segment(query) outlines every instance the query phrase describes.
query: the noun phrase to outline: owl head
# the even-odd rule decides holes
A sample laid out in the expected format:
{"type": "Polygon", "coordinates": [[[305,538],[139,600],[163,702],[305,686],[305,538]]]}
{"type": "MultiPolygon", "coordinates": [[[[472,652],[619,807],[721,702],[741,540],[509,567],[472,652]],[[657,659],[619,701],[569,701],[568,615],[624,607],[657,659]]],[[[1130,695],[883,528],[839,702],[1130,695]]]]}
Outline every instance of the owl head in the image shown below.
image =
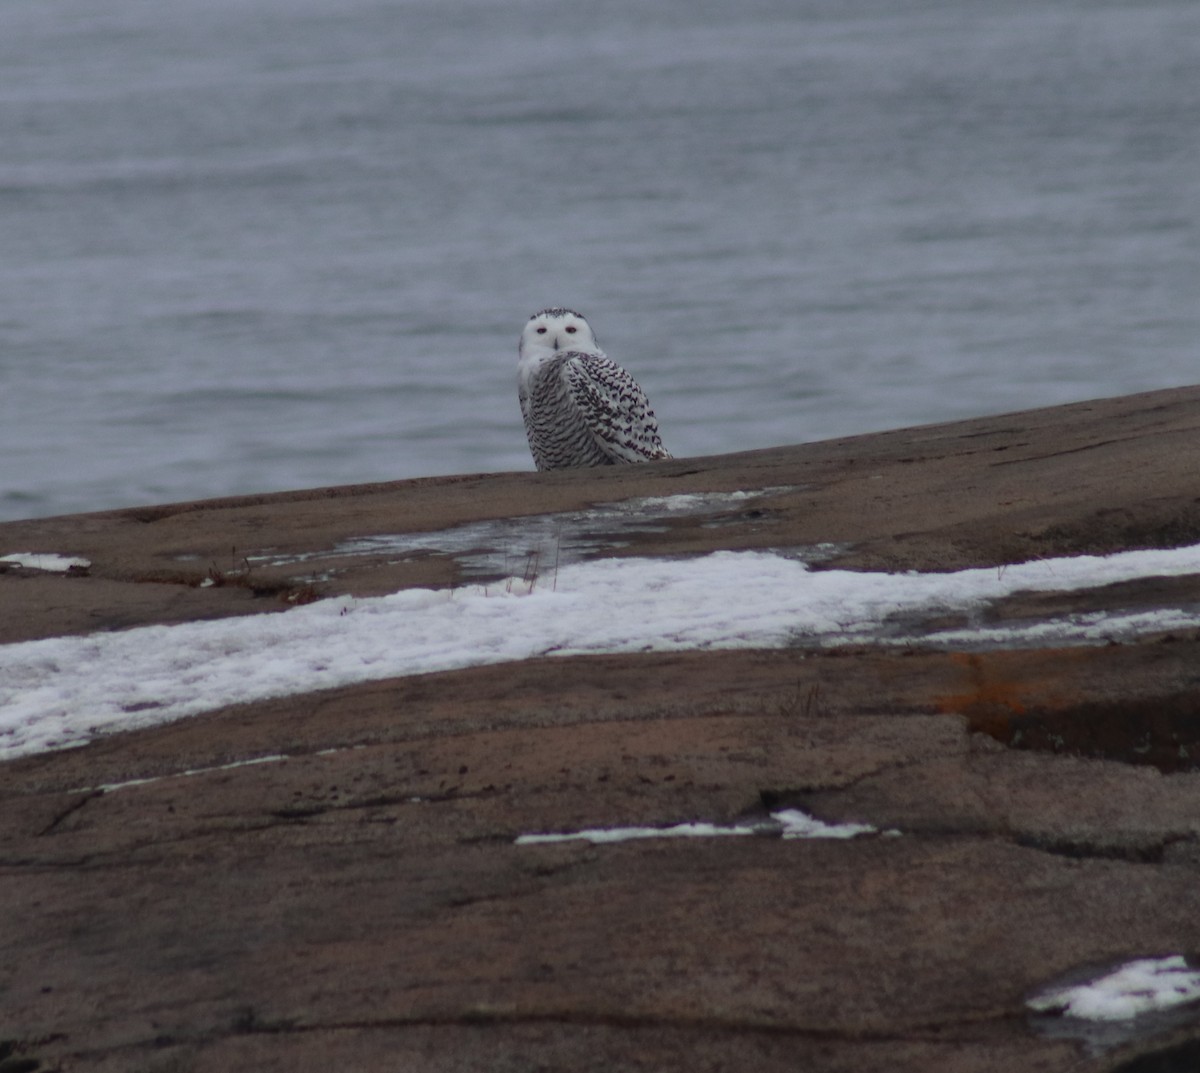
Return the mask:
{"type": "Polygon", "coordinates": [[[544,309],[533,315],[524,327],[519,344],[519,355],[524,356],[537,348],[544,348],[550,351],[565,350],[594,351],[599,349],[593,331],[585,318],[573,310],[555,307],[544,309]]]}

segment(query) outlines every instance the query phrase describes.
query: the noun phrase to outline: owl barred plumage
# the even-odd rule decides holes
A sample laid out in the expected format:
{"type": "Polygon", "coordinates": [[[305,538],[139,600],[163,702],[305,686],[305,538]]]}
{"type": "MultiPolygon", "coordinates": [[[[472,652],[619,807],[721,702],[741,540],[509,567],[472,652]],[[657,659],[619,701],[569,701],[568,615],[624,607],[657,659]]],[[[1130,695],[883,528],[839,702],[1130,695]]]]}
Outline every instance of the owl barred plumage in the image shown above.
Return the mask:
{"type": "Polygon", "coordinates": [[[662,444],[655,415],[637,381],[599,349],[587,319],[569,309],[549,308],[532,315],[519,340],[518,394],[530,448],[538,470],[634,463],[672,457],[662,444]]]}

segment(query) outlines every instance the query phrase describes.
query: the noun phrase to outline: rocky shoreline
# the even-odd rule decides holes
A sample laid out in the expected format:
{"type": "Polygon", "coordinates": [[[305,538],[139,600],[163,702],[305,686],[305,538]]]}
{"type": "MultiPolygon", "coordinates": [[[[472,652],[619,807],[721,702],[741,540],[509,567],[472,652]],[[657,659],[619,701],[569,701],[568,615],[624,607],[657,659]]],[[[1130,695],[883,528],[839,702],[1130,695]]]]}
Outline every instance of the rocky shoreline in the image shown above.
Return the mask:
{"type": "MultiPolygon", "coordinates": [[[[1033,1013],[1026,1000],[1054,982],[1142,957],[1200,953],[1200,632],[1191,628],[1068,648],[841,647],[554,657],[398,678],[237,706],[0,765],[0,891],[8,911],[0,947],[0,1070],[314,1070],[325,1067],[443,1069],[1171,1070],[1200,1062],[1200,1010],[1194,1005],[1112,1026],[1033,1013]],[[709,838],[515,845],[521,833],[692,822],[758,824],[781,807],[875,828],[858,839],[709,838]]],[[[0,572],[0,643],[238,616],[345,594],[363,596],[549,571],[568,556],[688,556],[726,549],[820,549],[819,569],[942,571],[1200,542],[1200,388],[1188,388],[765,451],[601,471],[472,475],[154,507],[0,525],[0,556],[21,550],[78,557],[91,565],[62,575],[13,564],[0,572]]],[[[1065,593],[1016,593],[988,609],[989,622],[1200,605],[1200,577],[1184,574],[1065,593]]]]}

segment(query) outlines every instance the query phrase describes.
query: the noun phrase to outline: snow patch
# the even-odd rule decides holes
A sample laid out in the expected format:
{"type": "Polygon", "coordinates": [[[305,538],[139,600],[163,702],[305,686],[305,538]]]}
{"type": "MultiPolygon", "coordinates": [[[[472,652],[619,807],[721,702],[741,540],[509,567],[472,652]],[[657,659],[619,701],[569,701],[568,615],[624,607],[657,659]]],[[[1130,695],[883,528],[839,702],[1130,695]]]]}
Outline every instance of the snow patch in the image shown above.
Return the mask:
{"type": "Polygon", "coordinates": [[[239,768],[271,763],[278,763],[289,759],[289,754],[271,754],[263,756],[217,765],[190,769],[157,776],[152,776],[71,789],[67,793],[110,793],[120,790],[152,784],[166,780],[233,770],[239,768]]]}
{"type": "Polygon", "coordinates": [[[520,835],[515,840],[515,845],[529,845],[579,841],[586,841],[593,844],[604,844],[651,838],[676,838],[740,836],[774,834],[786,839],[845,839],[876,832],[876,828],[865,824],[827,824],[799,810],[789,809],[771,813],[770,821],[747,824],[719,825],[703,822],[683,823],[668,827],[647,827],[639,826],[587,829],[574,832],[520,835]]]}
{"type": "Polygon", "coordinates": [[[72,569],[86,569],[92,564],[86,558],[74,557],[51,553],[17,552],[0,557],[0,563],[7,563],[26,568],[49,572],[67,572],[72,569]]]}
{"type": "MultiPolygon", "coordinates": [[[[943,610],[972,611],[1019,590],[1076,590],[1144,577],[1200,573],[1200,546],[1045,560],[1005,567],[938,574],[817,571],[786,555],[760,551],[720,552],[692,559],[613,558],[567,565],[556,571],[553,586],[543,574],[448,590],[409,589],[369,600],[340,597],[282,611],[234,618],[47,639],[0,646],[0,759],[83,744],[102,734],[160,723],[231,705],[397,677],[529,658],[577,654],[858,644],[951,643],[981,636],[981,631],[939,635],[897,632],[897,619],[943,610]]],[[[1200,611],[1166,610],[1129,615],[1077,617],[987,630],[990,643],[1103,643],[1116,635],[1200,626],[1200,611]]]]}
{"type": "MultiPolygon", "coordinates": [[[[780,824],[782,837],[786,840],[791,839],[850,839],[861,835],[877,833],[877,829],[871,825],[855,823],[829,824],[817,819],[798,809],[788,809],[771,813],[772,817],[780,824]]],[[[889,835],[898,835],[898,831],[890,830],[883,833],[889,835]]]]}
{"type": "Polygon", "coordinates": [[[1127,1020],[1148,1012],[1165,1010],[1200,999],[1200,972],[1190,968],[1182,955],[1162,958],[1134,960],[1109,973],[1082,984],[1047,991],[1029,1000],[1027,1004],[1033,1011],[1095,1021],[1116,1021],[1127,1020]]]}

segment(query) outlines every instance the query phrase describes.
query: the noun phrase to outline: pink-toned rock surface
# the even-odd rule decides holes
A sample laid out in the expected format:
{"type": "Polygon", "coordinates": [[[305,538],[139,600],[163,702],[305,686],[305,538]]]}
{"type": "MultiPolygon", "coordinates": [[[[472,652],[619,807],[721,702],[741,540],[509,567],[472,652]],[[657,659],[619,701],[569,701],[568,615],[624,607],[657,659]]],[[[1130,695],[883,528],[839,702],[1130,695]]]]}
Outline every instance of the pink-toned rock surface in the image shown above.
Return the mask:
{"type": "MultiPolygon", "coordinates": [[[[1104,1031],[1028,1014],[1028,995],[1066,975],[1146,956],[1200,951],[1200,639],[1192,632],[1103,647],[991,652],[857,649],[670,653],[540,660],[400,679],[241,706],[0,765],[0,1070],[479,1070],[1152,1071],[1200,1068],[1200,1011],[1195,1006],[1104,1031]],[[786,806],[879,829],[858,839],[809,841],[766,836],[515,845],[518,834],[687,821],[746,822],[786,806]]],[[[143,509],[0,525],[0,551],[56,552],[89,558],[86,576],[50,576],[19,568],[0,574],[0,641],[286,608],[311,597],[453,583],[463,568],[455,556],[336,555],[339,542],[368,535],[441,530],[476,519],[539,515],[643,496],[765,489],[763,497],[671,519],[612,554],[691,554],[719,548],[838,545],[837,566],[928,570],[1200,541],[1200,389],[1187,389],[776,450],[615,470],[439,479],[143,509]]],[[[1016,596],[993,610],[996,617],[1035,618],[1076,608],[1195,606],[1197,578],[1154,579],[1081,594],[1016,596]]]]}

